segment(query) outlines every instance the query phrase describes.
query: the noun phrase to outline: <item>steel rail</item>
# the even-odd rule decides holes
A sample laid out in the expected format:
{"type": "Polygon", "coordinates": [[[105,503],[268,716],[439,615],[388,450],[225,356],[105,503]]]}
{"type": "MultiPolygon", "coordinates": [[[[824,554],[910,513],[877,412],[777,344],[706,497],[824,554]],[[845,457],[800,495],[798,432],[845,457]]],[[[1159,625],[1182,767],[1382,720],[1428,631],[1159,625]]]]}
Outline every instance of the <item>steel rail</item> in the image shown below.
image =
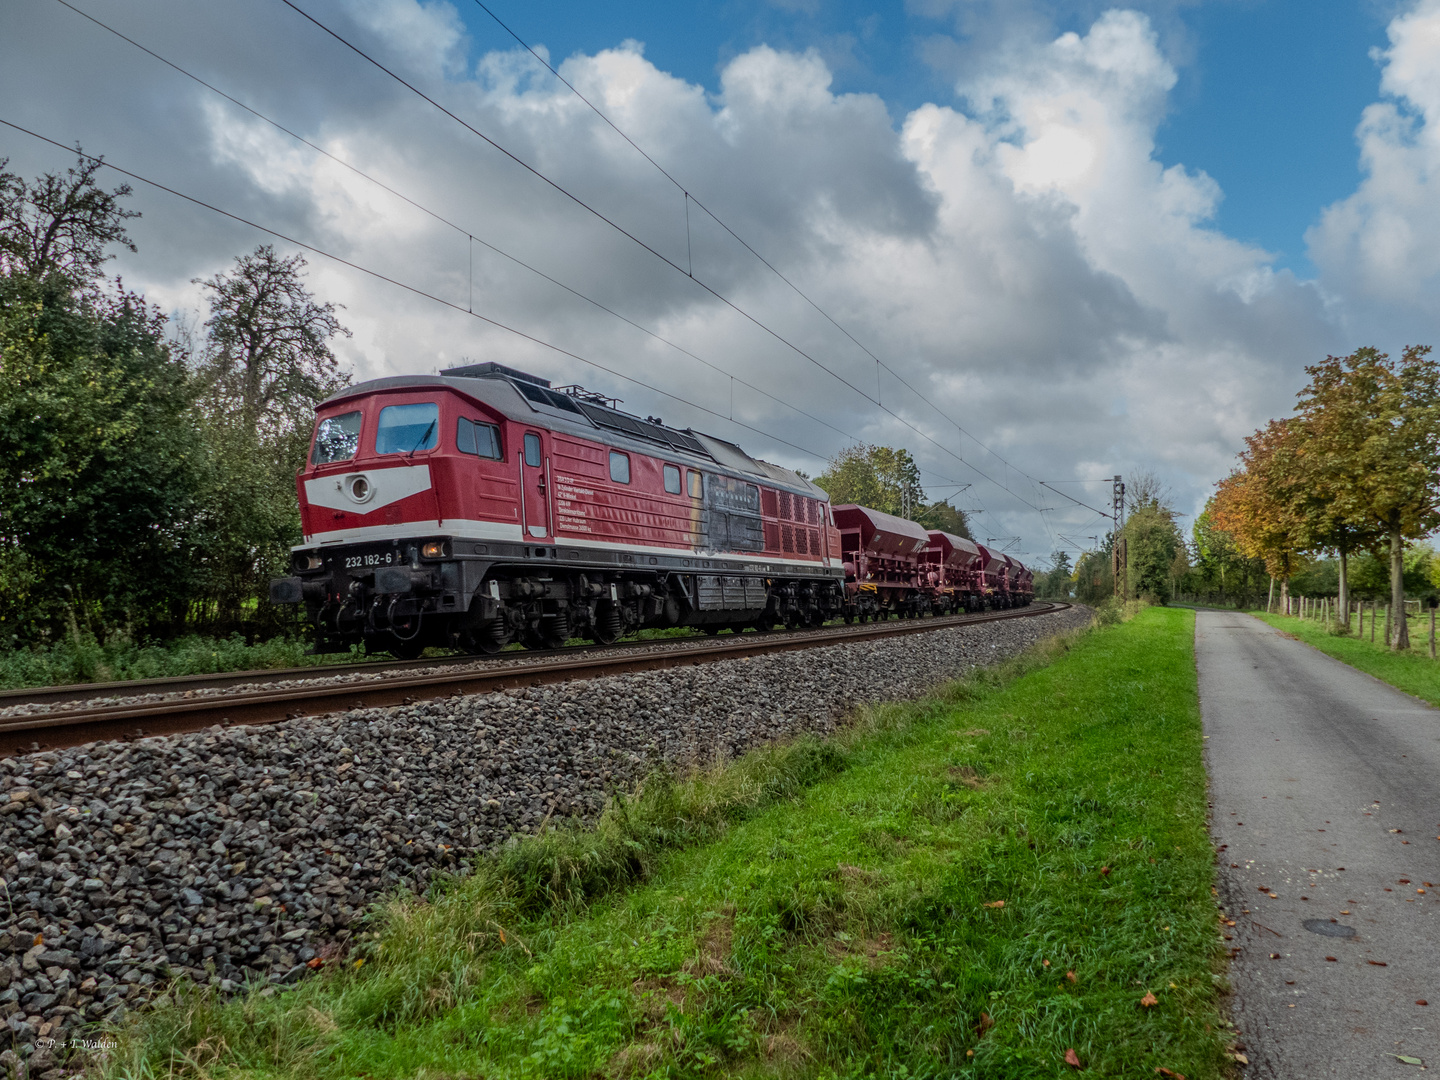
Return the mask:
{"type": "Polygon", "coordinates": [[[575,650],[536,656],[535,662],[460,671],[395,676],[387,679],[280,688],[198,698],[164,700],[12,717],[0,722],[0,757],[77,745],[99,740],[128,739],[201,730],[216,725],[258,725],[355,708],[414,704],[419,701],[627,673],[657,670],[940,630],[953,627],[1048,614],[1068,608],[1070,604],[1052,603],[993,613],[835,628],[795,636],[747,635],[737,639],[709,638],[702,647],[687,638],[684,646],[601,656],[574,656],[575,650]]]}

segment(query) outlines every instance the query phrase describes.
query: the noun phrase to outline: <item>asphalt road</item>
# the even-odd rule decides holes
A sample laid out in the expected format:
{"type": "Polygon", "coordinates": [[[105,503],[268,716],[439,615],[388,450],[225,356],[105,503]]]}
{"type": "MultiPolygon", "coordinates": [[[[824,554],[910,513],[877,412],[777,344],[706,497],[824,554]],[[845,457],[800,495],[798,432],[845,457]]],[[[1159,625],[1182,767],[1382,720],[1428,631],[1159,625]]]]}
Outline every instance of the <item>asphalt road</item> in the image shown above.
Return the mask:
{"type": "Polygon", "coordinates": [[[1219,901],[1235,927],[1221,927],[1231,949],[1232,1015],[1251,1065],[1242,1075],[1287,1080],[1385,1080],[1422,1075],[1395,1055],[1421,1058],[1429,1069],[1440,1064],[1440,712],[1244,615],[1204,611],[1197,613],[1196,654],[1212,796],[1212,833],[1219,852],[1219,901]]]}

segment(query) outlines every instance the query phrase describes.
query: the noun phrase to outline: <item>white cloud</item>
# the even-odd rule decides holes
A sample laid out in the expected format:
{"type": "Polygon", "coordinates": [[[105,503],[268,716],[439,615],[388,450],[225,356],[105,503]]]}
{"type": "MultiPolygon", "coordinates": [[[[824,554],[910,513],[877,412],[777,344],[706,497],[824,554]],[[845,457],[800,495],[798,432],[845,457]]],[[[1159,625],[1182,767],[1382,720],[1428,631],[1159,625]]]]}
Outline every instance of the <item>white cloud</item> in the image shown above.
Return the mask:
{"type": "Polygon", "coordinates": [[[1403,311],[1432,335],[1440,328],[1435,292],[1440,282],[1440,0],[1421,0],[1388,25],[1390,47],[1376,56],[1384,64],[1380,87],[1388,99],[1367,106],[1356,133],[1365,177],[1355,194],[1327,208],[1308,236],[1311,257],[1322,270],[1322,281],[1345,301],[1352,317],[1367,323],[1367,306],[1403,311]]]}

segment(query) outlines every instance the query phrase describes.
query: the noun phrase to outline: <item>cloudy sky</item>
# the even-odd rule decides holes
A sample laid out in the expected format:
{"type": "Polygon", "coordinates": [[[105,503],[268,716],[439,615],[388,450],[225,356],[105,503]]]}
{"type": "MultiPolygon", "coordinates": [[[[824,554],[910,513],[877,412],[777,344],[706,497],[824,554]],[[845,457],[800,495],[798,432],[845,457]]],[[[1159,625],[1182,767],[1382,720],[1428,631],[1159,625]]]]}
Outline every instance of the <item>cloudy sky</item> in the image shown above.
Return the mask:
{"type": "MultiPolygon", "coordinates": [[[[170,0],[11,0],[0,6],[0,117],[354,264],[309,253],[314,291],[341,304],[354,336],[340,347],[359,379],[491,358],[624,399],[626,408],[731,438],[758,455],[815,473],[850,440],[908,446],[922,463],[927,491],[975,511],[977,536],[1009,538],[1035,561],[1104,532],[1104,521],[1038,484],[1039,480],[1103,509],[1109,486],[1078,483],[1149,468],[1174,488],[1182,511],[1197,510],[1249,431],[1288,408],[1310,362],[1369,343],[1390,351],[1440,336],[1440,0],[1158,0],[1117,8],[1081,0],[701,0],[695,3],[485,0],[490,9],[553,64],[616,128],[546,70],[474,0],[260,0],[200,5],[170,0]],[[209,90],[136,44],[215,87],[209,90]]],[[[133,180],[137,248],[113,266],[165,310],[204,319],[193,278],[207,276],[274,237],[133,180]]],[[[72,155],[0,126],[0,155],[24,175],[66,167],[72,155]]]]}

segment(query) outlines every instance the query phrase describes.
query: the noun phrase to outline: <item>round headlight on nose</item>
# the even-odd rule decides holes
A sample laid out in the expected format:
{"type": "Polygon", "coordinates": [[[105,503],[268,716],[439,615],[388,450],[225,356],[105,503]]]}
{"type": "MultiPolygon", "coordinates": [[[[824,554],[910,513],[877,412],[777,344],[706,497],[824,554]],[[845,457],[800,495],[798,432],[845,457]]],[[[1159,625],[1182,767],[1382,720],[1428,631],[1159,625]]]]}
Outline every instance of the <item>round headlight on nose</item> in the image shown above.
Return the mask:
{"type": "Polygon", "coordinates": [[[347,481],[347,488],[350,496],[356,503],[362,503],[368,500],[373,494],[373,489],[366,476],[354,476],[347,481]]]}

